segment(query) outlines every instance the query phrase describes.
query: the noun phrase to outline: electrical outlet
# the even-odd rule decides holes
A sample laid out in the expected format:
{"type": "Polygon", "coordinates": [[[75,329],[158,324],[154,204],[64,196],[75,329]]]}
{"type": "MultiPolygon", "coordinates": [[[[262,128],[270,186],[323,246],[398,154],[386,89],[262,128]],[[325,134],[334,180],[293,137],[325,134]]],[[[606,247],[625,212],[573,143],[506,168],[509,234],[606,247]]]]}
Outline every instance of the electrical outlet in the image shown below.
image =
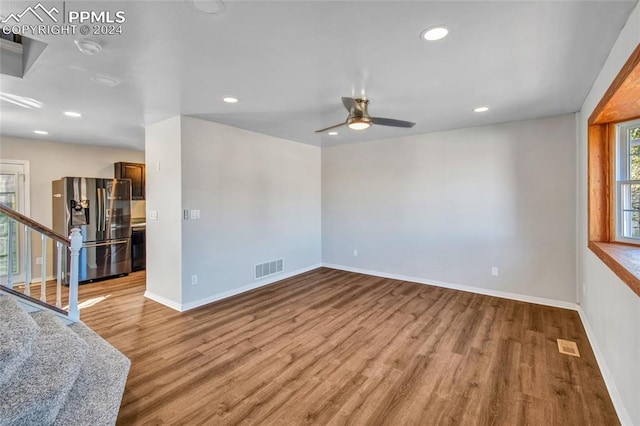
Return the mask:
{"type": "Polygon", "coordinates": [[[183,217],[186,221],[187,220],[190,218],[189,210],[188,209],[184,209],[183,212],[183,217]]]}
{"type": "Polygon", "coordinates": [[[499,276],[499,268],[497,267],[492,267],[491,270],[491,275],[494,276],[499,276]]]}
{"type": "Polygon", "coordinates": [[[353,249],[353,255],[354,257],[358,257],[358,251],[357,249],[353,249]]]}
{"type": "Polygon", "coordinates": [[[42,265],[43,261],[43,258],[41,257],[36,257],[36,265],[42,265]]]}
{"type": "Polygon", "coordinates": [[[194,274],[194,275],[191,276],[191,284],[193,285],[197,285],[198,283],[198,276],[194,274]]]}

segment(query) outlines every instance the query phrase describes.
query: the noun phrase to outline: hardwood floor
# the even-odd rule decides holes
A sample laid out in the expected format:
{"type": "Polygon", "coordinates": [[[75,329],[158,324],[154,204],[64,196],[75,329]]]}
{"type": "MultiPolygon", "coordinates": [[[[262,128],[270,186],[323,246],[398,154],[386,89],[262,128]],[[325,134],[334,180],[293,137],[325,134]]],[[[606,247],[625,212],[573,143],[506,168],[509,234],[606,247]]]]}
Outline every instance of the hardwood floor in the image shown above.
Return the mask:
{"type": "Polygon", "coordinates": [[[132,365],[118,420],[120,425],[151,424],[225,425],[230,424],[433,425],[437,424],[492,425],[613,425],[619,423],[577,313],[570,311],[389,279],[385,279],[323,268],[244,294],[181,314],[143,297],[145,273],[106,282],[84,285],[80,289],[81,301],[95,303],[81,310],[82,320],[131,358],[132,365]],[[556,338],[576,341],[582,357],[578,358],[558,353],[556,338]]]}

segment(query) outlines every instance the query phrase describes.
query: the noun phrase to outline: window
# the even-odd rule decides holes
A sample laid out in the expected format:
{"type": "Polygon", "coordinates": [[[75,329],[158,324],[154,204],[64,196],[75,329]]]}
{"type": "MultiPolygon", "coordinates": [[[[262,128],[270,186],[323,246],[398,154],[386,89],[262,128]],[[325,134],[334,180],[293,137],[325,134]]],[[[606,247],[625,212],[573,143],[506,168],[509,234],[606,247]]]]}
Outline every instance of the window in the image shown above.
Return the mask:
{"type": "Polygon", "coordinates": [[[588,247],[597,256],[624,282],[640,297],[640,137],[640,43],[617,75],[588,119],[588,194],[588,247]]]}
{"type": "Polygon", "coordinates": [[[631,122],[621,123],[616,126],[616,203],[616,240],[629,243],[640,244],[640,119],[631,122]]]}

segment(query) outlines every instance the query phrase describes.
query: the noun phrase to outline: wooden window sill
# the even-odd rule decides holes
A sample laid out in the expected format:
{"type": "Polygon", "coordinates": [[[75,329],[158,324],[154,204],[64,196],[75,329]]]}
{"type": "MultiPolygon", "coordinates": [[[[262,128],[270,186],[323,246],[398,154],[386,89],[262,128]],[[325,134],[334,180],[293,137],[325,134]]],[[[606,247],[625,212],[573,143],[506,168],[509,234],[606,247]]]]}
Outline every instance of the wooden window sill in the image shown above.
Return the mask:
{"type": "Polygon", "coordinates": [[[640,246],[636,246],[618,243],[589,241],[588,247],[623,281],[640,297],[640,246]]]}

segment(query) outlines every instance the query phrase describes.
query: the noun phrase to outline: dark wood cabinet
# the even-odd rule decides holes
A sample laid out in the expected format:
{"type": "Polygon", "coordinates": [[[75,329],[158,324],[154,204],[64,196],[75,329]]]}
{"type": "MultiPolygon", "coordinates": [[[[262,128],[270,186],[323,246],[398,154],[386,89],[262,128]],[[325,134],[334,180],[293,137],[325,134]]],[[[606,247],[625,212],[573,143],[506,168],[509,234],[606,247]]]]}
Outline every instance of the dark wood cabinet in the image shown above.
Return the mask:
{"type": "Polygon", "coordinates": [[[132,200],[145,200],[145,164],[141,163],[135,163],[119,162],[114,164],[115,170],[114,172],[115,178],[122,179],[130,179],[132,182],[132,200]]]}

